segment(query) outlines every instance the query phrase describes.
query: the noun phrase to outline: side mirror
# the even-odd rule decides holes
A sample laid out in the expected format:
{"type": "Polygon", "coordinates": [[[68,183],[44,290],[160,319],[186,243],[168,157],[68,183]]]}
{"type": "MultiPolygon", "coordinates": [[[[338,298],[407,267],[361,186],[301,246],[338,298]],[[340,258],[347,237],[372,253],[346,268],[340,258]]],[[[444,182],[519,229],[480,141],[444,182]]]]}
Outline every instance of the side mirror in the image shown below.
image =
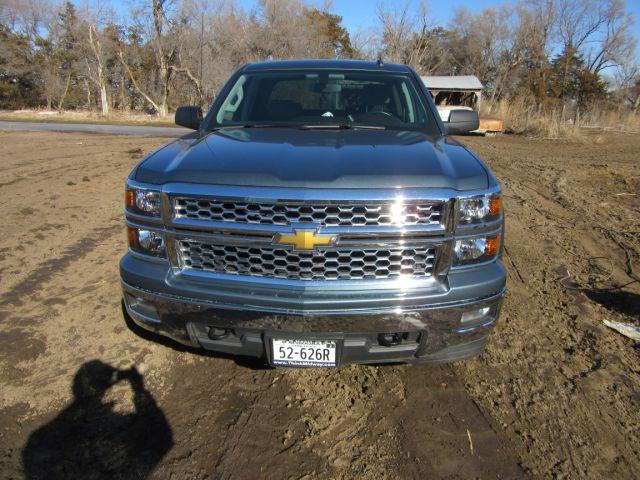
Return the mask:
{"type": "Polygon", "coordinates": [[[175,113],[175,124],[191,129],[195,130],[199,129],[201,122],[203,118],[203,112],[201,107],[197,106],[186,105],[178,108],[175,113]]]}
{"type": "Polygon", "coordinates": [[[466,134],[479,128],[479,116],[476,111],[461,109],[450,110],[449,121],[445,123],[447,134],[466,134]]]}

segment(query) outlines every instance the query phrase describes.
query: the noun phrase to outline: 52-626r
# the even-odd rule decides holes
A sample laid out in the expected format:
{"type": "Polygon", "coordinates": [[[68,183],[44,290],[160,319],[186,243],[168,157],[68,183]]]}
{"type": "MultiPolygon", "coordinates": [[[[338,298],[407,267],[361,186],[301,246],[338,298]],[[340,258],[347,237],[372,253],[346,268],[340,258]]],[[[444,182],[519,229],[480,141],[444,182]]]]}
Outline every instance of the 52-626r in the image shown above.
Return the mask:
{"type": "Polygon", "coordinates": [[[291,366],[334,366],[336,363],[336,341],[314,340],[273,339],[273,356],[272,360],[274,365],[291,366]]]}

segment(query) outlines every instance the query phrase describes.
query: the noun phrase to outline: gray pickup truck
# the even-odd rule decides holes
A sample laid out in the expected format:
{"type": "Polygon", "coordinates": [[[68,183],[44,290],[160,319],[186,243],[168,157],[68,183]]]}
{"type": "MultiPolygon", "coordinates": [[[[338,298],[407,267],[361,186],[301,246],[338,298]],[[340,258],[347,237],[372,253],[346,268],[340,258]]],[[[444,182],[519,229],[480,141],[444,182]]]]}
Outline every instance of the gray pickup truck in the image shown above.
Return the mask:
{"type": "Polygon", "coordinates": [[[411,67],[370,61],[304,60],[251,63],[233,74],[205,116],[199,107],[183,106],[176,111],[176,123],[196,131],[155,151],[137,165],[127,179],[125,196],[129,249],[119,265],[126,312],[136,324],[187,345],[233,355],[258,357],[275,366],[337,366],[349,363],[436,362],[461,360],[482,352],[498,317],[507,278],[501,260],[504,226],[501,187],[488,168],[472,151],[448,135],[478,129],[478,114],[467,110],[454,110],[443,125],[429,92],[411,67]]]}

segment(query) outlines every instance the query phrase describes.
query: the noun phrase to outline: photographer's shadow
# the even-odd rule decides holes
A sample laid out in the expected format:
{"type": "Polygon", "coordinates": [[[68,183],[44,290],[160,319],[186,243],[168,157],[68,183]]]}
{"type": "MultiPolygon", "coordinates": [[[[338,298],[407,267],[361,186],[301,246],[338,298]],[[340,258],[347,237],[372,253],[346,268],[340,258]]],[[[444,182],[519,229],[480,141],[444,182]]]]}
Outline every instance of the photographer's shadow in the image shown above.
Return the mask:
{"type": "Polygon", "coordinates": [[[73,383],[74,401],[54,419],[31,434],[22,453],[23,465],[27,479],[72,479],[127,478],[144,479],[150,474],[173,445],[173,435],[165,416],[143,384],[143,378],[136,369],[120,370],[97,360],[84,363],[75,375],[73,383]],[[116,383],[127,381],[132,389],[134,412],[114,412],[114,402],[109,402],[104,398],[107,391],[116,383]]]}

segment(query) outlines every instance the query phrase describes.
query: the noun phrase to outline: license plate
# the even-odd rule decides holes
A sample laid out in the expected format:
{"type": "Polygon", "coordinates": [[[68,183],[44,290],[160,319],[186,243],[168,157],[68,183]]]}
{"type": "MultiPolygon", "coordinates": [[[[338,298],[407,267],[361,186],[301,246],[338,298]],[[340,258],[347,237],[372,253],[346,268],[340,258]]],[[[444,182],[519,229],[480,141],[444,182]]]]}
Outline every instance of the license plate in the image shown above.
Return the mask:
{"type": "Polygon", "coordinates": [[[322,367],[329,367],[336,366],[336,352],[337,348],[336,341],[326,340],[316,340],[272,339],[272,362],[274,365],[307,367],[311,366],[322,367]]]}

